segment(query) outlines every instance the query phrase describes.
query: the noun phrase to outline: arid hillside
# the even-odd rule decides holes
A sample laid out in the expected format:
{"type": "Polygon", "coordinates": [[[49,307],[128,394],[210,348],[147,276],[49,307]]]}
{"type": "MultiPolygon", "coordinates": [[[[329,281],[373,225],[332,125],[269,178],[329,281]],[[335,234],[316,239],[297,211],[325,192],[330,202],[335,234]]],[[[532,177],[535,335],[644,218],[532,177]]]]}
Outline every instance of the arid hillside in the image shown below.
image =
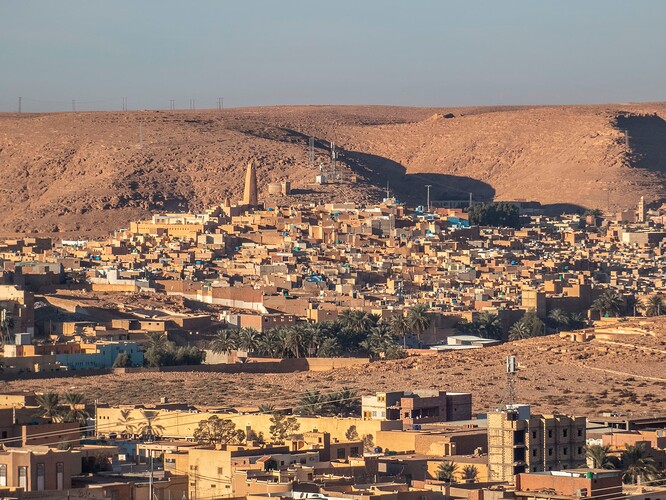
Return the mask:
{"type": "Polygon", "coordinates": [[[31,232],[100,236],[152,211],[197,210],[220,202],[227,196],[235,199],[241,196],[244,170],[249,160],[256,160],[262,193],[267,196],[267,182],[289,180],[295,190],[292,200],[375,200],[383,194],[387,185],[400,198],[414,203],[425,202],[425,184],[432,184],[432,200],[468,199],[470,192],[476,200],[531,200],[563,209],[589,208],[616,209],[634,205],[641,194],[651,203],[666,197],[666,103],[595,106],[434,109],[387,107],[342,107],[314,106],[228,109],[221,111],[150,111],[42,114],[0,114],[0,172],[4,180],[0,200],[0,233],[31,232]],[[325,173],[332,174],[328,143],[333,140],[340,149],[335,182],[324,186],[313,184],[321,162],[325,173]],[[309,136],[315,136],[316,165],[310,165],[309,136]]]}
{"type": "Polygon", "coordinates": [[[362,368],[344,368],[323,372],[270,373],[266,374],[239,373],[235,374],[190,372],[113,374],[93,376],[0,382],[0,391],[26,390],[53,391],[73,390],[84,393],[89,402],[98,399],[101,403],[128,404],[134,402],[155,403],[165,395],[169,400],[199,405],[222,406],[248,405],[248,394],[254,404],[273,403],[280,409],[295,406],[304,390],[318,390],[325,394],[350,386],[361,394],[391,390],[432,389],[473,392],[475,412],[484,412],[508,402],[508,389],[505,370],[505,357],[510,354],[517,355],[519,369],[515,380],[516,400],[531,403],[536,410],[547,413],[560,412],[588,415],[611,411],[619,411],[635,415],[648,415],[665,411],[666,401],[666,318],[632,319],[620,326],[644,328],[650,335],[630,335],[625,339],[608,341],[599,338],[585,343],[570,342],[556,335],[513,342],[489,348],[410,357],[406,359],[371,363],[362,368]]]}

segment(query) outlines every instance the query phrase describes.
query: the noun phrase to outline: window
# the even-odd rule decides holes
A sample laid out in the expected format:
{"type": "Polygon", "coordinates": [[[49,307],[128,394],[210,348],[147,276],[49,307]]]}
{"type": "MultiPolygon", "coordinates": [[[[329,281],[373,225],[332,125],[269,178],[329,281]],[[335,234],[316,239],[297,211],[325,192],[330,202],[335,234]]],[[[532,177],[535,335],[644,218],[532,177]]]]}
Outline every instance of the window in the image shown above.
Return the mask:
{"type": "Polygon", "coordinates": [[[45,464],[43,463],[38,463],[36,464],[37,474],[37,491],[43,491],[45,488],[44,479],[45,481],[45,464]]]}
{"type": "Polygon", "coordinates": [[[567,429],[563,429],[562,431],[562,435],[565,439],[568,435],[568,431],[567,429]]]}
{"type": "Polygon", "coordinates": [[[553,452],[553,448],[548,448],[548,456],[552,456],[553,452]]]}
{"type": "Polygon", "coordinates": [[[552,438],[552,430],[548,430],[548,438],[552,438]]]}
{"type": "Polygon", "coordinates": [[[346,456],[346,450],[343,448],[338,448],[337,451],[337,458],[340,459],[344,459],[346,456]]]}
{"type": "Polygon", "coordinates": [[[27,490],[27,467],[25,466],[19,466],[18,469],[19,487],[24,488],[24,490],[27,490]]]}
{"type": "Polygon", "coordinates": [[[577,435],[578,437],[582,437],[583,433],[583,430],[579,428],[578,430],[577,428],[577,435]]]}
{"type": "Polygon", "coordinates": [[[582,447],[578,447],[577,450],[577,452],[580,456],[583,452],[583,448],[582,447]]]}
{"type": "Polygon", "coordinates": [[[568,448],[564,447],[566,448],[563,448],[563,455],[565,455],[565,457],[568,453],[568,448]]]}
{"type": "Polygon", "coordinates": [[[537,439],[537,431],[532,431],[532,439],[537,439]]]}
{"type": "Polygon", "coordinates": [[[532,455],[533,457],[537,457],[537,450],[535,447],[532,451],[532,455]]]}
{"type": "Polygon", "coordinates": [[[0,464],[0,486],[7,486],[7,465],[5,464],[0,464]]]}

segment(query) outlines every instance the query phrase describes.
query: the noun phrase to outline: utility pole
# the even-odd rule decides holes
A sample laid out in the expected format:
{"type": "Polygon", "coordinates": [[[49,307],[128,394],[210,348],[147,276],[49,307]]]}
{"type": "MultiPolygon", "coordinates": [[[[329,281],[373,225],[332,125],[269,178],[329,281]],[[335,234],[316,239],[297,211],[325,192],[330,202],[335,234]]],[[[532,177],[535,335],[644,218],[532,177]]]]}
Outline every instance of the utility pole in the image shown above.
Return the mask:
{"type": "Polygon", "coordinates": [[[427,211],[430,212],[430,188],[433,186],[431,185],[426,185],[427,191],[427,211]]]}
{"type": "Polygon", "coordinates": [[[154,466],[153,457],[153,453],[152,449],[149,450],[150,454],[150,466],[149,487],[149,500],[153,500],[154,494],[153,478],[154,466]]]}
{"type": "Polygon", "coordinates": [[[18,113],[20,114],[22,111],[22,97],[18,97],[18,113]]]}
{"type": "Polygon", "coordinates": [[[72,102],[72,112],[75,112],[76,110],[76,100],[73,99],[72,102]]]}
{"type": "Polygon", "coordinates": [[[170,101],[170,110],[173,111],[175,110],[175,101],[176,100],[172,99],[170,101]]]}

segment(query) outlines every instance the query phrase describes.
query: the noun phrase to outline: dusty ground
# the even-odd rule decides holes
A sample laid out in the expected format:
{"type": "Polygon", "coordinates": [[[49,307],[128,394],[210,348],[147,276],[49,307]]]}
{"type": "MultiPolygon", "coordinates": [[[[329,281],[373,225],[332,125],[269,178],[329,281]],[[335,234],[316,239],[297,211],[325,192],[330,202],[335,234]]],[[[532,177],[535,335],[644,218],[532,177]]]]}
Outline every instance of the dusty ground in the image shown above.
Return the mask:
{"type": "Polygon", "coordinates": [[[666,318],[648,322],[648,327],[657,332],[656,336],[631,337],[611,344],[596,340],[588,343],[574,343],[552,336],[513,343],[487,349],[408,358],[400,361],[371,363],[364,370],[342,369],[328,372],[281,374],[251,374],[177,373],[114,375],[0,383],[0,390],[74,390],[84,392],[88,399],[111,403],[157,402],[164,395],[171,400],[203,405],[240,405],[273,403],[278,407],[289,407],[297,401],[296,395],[309,388],[331,393],[343,386],[355,388],[362,394],[380,390],[404,390],[428,388],[456,391],[471,391],[474,396],[474,410],[480,413],[508,401],[504,359],[510,353],[517,355],[520,367],[516,380],[516,401],[530,402],[541,412],[567,412],[587,415],[613,410],[639,415],[666,411],[666,318]]]}
{"type": "Polygon", "coordinates": [[[607,208],[632,207],[642,193],[649,202],[665,196],[666,147],[662,139],[666,133],[666,103],[629,105],[436,109],[430,108],[314,106],[230,109],[221,111],[160,111],[34,114],[0,114],[0,173],[4,180],[0,202],[0,233],[38,232],[87,237],[102,235],[152,211],[199,209],[221,202],[225,197],[240,198],[245,164],[252,159],[259,161],[258,179],[265,195],[268,181],[290,180],[296,192],[290,200],[374,200],[383,194],[387,180],[400,199],[423,203],[425,184],[432,184],[432,200],[467,198],[470,191],[476,200],[535,200],[547,204],[607,208]],[[308,136],[315,135],[317,163],[328,163],[328,140],[342,148],[340,168],[344,174],[340,182],[322,187],[312,184],[320,168],[309,165],[308,136]],[[356,172],[359,181],[351,183],[350,172],[356,172]]]}

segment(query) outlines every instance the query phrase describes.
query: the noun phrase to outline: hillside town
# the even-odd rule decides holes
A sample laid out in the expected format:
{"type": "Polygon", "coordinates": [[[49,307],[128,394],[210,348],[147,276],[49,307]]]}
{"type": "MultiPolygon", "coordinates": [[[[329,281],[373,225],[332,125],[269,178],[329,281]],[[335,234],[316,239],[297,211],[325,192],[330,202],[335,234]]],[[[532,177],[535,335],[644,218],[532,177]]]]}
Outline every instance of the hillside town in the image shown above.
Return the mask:
{"type": "MultiPolygon", "coordinates": [[[[437,388],[422,388],[416,375],[411,386],[376,392],[346,388],[321,391],[304,387],[290,398],[256,399],[248,389],[245,405],[195,405],[152,394],[111,405],[102,391],[89,401],[67,382],[70,376],[190,371],[203,378],[212,372],[236,373],[241,387],[246,373],[279,373],[352,369],[362,378],[367,365],[410,358],[446,356],[551,335],[571,343],[602,341],[646,350],[663,367],[666,338],[640,321],[666,315],[666,206],[649,208],[642,198],[635,210],[603,214],[600,210],[553,216],[521,201],[483,204],[408,207],[388,194],[380,204],[361,206],[353,203],[285,204],[258,199],[257,164],[249,163],[242,201],[226,200],[202,213],[160,213],[116,231],[105,240],[61,240],[31,235],[0,243],[0,329],[2,333],[2,381],[56,379],[59,390],[0,391],[0,490],[2,498],[177,499],[251,498],[393,500],[482,499],[666,499],[666,415],[663,372],[643,376],[661,387],[644,415],[616,411],[573,415],[561,404],[559,414],[541,414],[514,393],[521,362],[511,355],[494,360],[506,368],[506,378],[498,382],[505,396],[489,411],[475,412],[474,392],[458,391],[455,379],[440,380],[437,388]]],[[[290,184],[284,181],[267,187],[277,200],[289,200],[290,184]]]]}

